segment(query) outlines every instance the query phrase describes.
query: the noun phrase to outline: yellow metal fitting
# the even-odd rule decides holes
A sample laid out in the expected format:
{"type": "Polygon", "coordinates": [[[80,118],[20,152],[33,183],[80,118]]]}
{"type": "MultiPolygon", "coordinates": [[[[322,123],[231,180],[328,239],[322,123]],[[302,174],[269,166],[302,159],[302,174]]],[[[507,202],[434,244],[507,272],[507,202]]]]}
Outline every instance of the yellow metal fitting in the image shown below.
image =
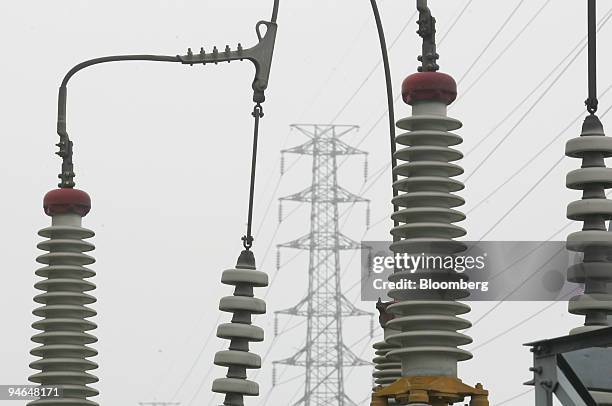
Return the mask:
{"type": "MultiPolygon", "coordinates": [[[[470,406],[489,406],[488,396],[486,395],[472,395],[470,403],[470,406]]],[[[483,390],[483,386],[481,383],[477,383],[475,388],[478,390],[483,390]]]]}
{"type": "Polygon", "coordinates": [[[371,406],[388,406],[388,399],[395,399],[401,404],[422,403],[429,404],[434,406],[451,404],[461,402],[467,397],[471,397],[470,406],[489,406],[488,397],[488,391],[484,390],[482,384],[478,383],[474,388],[465,384],[457,378],[445,376],[422,376],[418,377],[404,377],[385,388],[380,388],[376,389],[372,396],[371,406]]]}
{"type": "Polygon", "coordinates": [[[427,391],[425,390],[412,390],[408,395],[408,403],[423,403],[428,404],[429,402],[429,396],[427,391]]]}
{"type": "Polygon", "coordinates": [[[388,406],[388,399],[385,397],[380,397],[376,396],[376,392],[375,391],[372,395],[370,406],[388,406]]]}

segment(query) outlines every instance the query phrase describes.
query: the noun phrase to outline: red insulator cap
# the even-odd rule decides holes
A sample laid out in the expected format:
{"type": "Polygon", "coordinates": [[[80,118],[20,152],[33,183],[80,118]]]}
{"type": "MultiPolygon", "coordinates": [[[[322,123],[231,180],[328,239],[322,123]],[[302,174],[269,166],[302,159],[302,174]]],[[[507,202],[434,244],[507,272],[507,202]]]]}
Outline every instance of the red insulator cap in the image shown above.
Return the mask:
{"type": "Polygon", "coordinates": [[[409,76],[402,82],[402,94],[404,102],[410,105],[417,101],[437,101],[442,102],[448,105],[452,103],[457,97],[457,85],[455,81],[450,75],[439,72],[419,72],[409,76]]]}
{"type": "Polygon", "coordinates": [[[91,208],[91,201],[90,196],[85,192],[77,189],[63,188],[50,191],[44,196],[43,205],[45,213],[50,216],[61,214],[77,214],[83,217],[87,215],[91,208]]]}

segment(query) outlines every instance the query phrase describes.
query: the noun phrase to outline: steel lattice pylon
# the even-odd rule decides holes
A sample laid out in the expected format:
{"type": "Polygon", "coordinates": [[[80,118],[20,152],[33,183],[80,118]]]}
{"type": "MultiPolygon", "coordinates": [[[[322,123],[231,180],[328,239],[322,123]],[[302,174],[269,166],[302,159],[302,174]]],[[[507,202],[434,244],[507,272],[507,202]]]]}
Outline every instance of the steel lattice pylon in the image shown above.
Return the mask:
{"type": "MultiPolygon", "coordinates": [[[[339,186],[337,176],[338,165],[337,157],[347,155],[367,155],[367,153],[351,146],[339,139],[344,135],[357,129],[355,125],[291,125],[310,139],[306,143],[281,152],[312,156],[312,185],[302,191],[280,199],[281,205],[285,200],[311,203],[311,225],[309,233],[292,241],[277,246],[281,248],[309,250],[308,293],[296,306],[275,313],[307,317],[306,345],[292,356],[273,363],[306,367],[304,395],[293,405],[318,406],[351,406],[356,404],[344,393],[343,367],[371,365],[357,356],[344,344],[342,334],[342,321],[343,317],[373,315],[355,307],[342,293],[340,279],[340,250],[361,249],[361,244],[342,234],[339,229],[339,203],[369,203],[369,200],[356,195],[339,186]]],[[[282,221],[282,205],[279,217],[282,221]]]]}

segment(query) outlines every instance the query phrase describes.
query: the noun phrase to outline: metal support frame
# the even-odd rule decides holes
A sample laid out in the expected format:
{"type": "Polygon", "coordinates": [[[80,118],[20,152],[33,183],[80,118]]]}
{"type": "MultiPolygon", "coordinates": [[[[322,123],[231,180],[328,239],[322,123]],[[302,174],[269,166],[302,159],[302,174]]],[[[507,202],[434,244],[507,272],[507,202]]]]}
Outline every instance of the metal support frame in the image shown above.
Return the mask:
{"type": "MultiPolygon", "coordinates": [[[[227,378],[217,379],[213,386],[213,391],[226,394],[225,405],[243,406],[243,395],[258,395],[258,385],[246,379],[245,369],[256,367],[261,362],[257,355],[248,353],[248,341],[263,341],[263,330],[251,325],[251,314],[265,313],[265,301],[253,297],[252,288],[267,286],[267,275],[254,269],[254,256],[250,250],[253,239],[251,232],[259,120],[263,115],[262,105],[268,84],[277,30],[277,19],[280,0],[274,0],[271,21],[259,21],[255,28],[259,42],[254,46],[245,50],[240,43],[234,52],[227,45],[221,53],[215,46],[211,53],[206,53],[202,47],[196,56],[189,48],[187,55],[118,55],[95,58],[79,63],[67,72],[60,85],[58,95],[57,127],[59,155],[62,161],[59,186],[62,205],[69,206],[66,200],[79,202],[87,201],[85,214],[89,211],[90,205],[88,194],[74,189],[73,143],[67,131],[67,115],[68,83],[75,74],[89,67],[105,63],[125,61],[141,61],[179,63],[189,65],[249,60],[255,65],[255,76],[252,86],[255,105],[252,115],[255,119],[252,159],[247,233],[243,238],[243,244],[246,250],[242,252],[235,269],[224,272],[222,282],[229,285],[235,285],[235,297],[223,297],[219,310],[235,313],[234,321],[240,328],[229,323],[220,325],[217,332],[218,337],[231,340],[230,349],[216,353],[215,364],[228,367],[227,378]]],[[[51,288],[51,294],[38,295],[34,300],[47,305],[47,296],[54,299],[48,306],[35,310],[34,314],[44,319],[34,323],[44,331],[33,337],[31,341],[44,344],[32,350],[32,355],[41,356],[31,366],[42,371],[30,377],[30,381],[39,384],[58,384],[67,388],[66,401],[58,400],[62,404],[79,404],[98,405],[85,398],[97,395],[98,391],[85,385],[99,381],[97,377],[89,372],[98,366],[86,358],[98,353],[84,345],[96,342],[96,337],[86,332],[95,328],[95,324],[84,319],[97,313],[80,305],[95,302],[95,297],[82,292],[92,290],[94,285],[81,279],[92,276],[91,271],[80,266],[90,264],[95,260],[82,252],[92,250],[93,246],[78,240],[82,234],[89,237],[94,233],[70,224],[62,228],[60,234],[43,230],[40,234],[52,238],[62,235],[61,244],[44,243],[39,245],[50,253],[38,258],[57,274],[56,268],[68,273],[75,286],[63,293],[66,283],[54,284],[56,292],[51,288]],[[69,354],[64,351],[59,356],[56,348],[71,347],[69,354]],[[61,327],[47,328],[53,320],[61,327]],[[58,255],[66,264],[57,263],[58,255]],[[46,307],[55,309],[45,312],[46,307]]],[[[169,406],[180,404],[172,402],[140,402],[142,406],[169,406]]],[[[48,283],[38,284],[40,290],[47,290],[48,283]]],[[[46,402],[38,400],[30,404],[41,404],[46,402]]],[[[73,206],[68,211],[76,211],[73,206]]]]}
{"type": "Polygon", "coordinates": [[[530,369],[534,374],[534,379],[524,384],[535,386],[535,406],[553,406],[553,394],[559,399],[564,406],[596,406],[597,404],[582,381],[569,364],[566,354],[575,351],[600,347],[612,347],[612,327],[597,330],[529,343],[524,345],[530,346],[534,356],[534,364],[530,369]]]}

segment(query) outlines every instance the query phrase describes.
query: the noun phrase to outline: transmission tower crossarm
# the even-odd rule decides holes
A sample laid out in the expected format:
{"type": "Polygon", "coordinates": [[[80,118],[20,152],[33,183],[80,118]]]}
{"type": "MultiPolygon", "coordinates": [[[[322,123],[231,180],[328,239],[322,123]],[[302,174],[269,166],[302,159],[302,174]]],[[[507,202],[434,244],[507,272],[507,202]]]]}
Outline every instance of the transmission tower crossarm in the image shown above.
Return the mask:
{"type": "Polygon", "coordinates": [[[307,309],[303,309],[303,307],[307,304],[309,297],[307,296],[295,305],[289,308],[283,310],[275,311],[275,314],[282,314],[300,316],[306,316],[309,314],[308,313],[307,309]]]}
{"type": "Polygon", "coordinates": [[[311,139],[300,145],[290,148],[282,150],[281,153],[291,153],[303,155],[312,155],[316,153],[322,155],[332,155],[336,156],[347,155],[368,155],[367,152],[352,146],[337,138],[332,138],[329,142],[325,149],[317,148],[315,146],[315,140],[311,139]]]}
{"type": "Polygon", "coordinates": [[[279,360],[272,362],[275,364],[282,364],[294,366],[305,366],[305,361],[300,361],[300,357],[305,354],[306,350],[305,346],[303,348],[299,350],[293,355],[287,358],[279,360]]]}
{"type": "Polygon", "coordinates": [[[310,138],[314,138],[315,136],[320,137],[327,135],[331,131],[335,131],[335,137],[338,138],[355,130],[359,129],[359,125],[349,125],[335,124],[331,125],[311,124],[302,123],[300,124],[291,124],[290,127],[291,129],[295,129],[310,138]]]}
{"type": "Polygon", "coordinates": [[[343,362],[343,366],[369,366],[374,365],[370,362],[364,360],[360,358],[345,344],[343,344],[344,351],[343,352],[344,357],[343,362]]]}
{"type": "MultiPolygon", "coordinates": [[[[334,190],[331,197],[325,197],[318,201],[327,201],[341,203],[349,203],[368,202],[371,200],[355,194],[340,186],[336,190],[334,190]]],[[[313,202],[313,186],[310,186],[299,192],[283,197],[278,200],[282,201],[309,202],[313,202]]]]}
{"type": "Polygon", "coordinates": [[[344,294],[340,293],[341,313],[343,317],[350,317],[369,316],[373,316],[373,313],[357,308],[344,294]]]}
{"type": "Polygon", "coordinates": [[[334,249],[345,250],[356,250],[362,247],[361,243],[353,240],[341,233],[338,233],[337,237],[334,241],[334,235],[330,233],[321,233],[317,235],[310,233],[291,241],[277,245],[277,247],[290,248],[296,249],[309,250],[314,246],[318,250],[330,250],[334,249]]]}

